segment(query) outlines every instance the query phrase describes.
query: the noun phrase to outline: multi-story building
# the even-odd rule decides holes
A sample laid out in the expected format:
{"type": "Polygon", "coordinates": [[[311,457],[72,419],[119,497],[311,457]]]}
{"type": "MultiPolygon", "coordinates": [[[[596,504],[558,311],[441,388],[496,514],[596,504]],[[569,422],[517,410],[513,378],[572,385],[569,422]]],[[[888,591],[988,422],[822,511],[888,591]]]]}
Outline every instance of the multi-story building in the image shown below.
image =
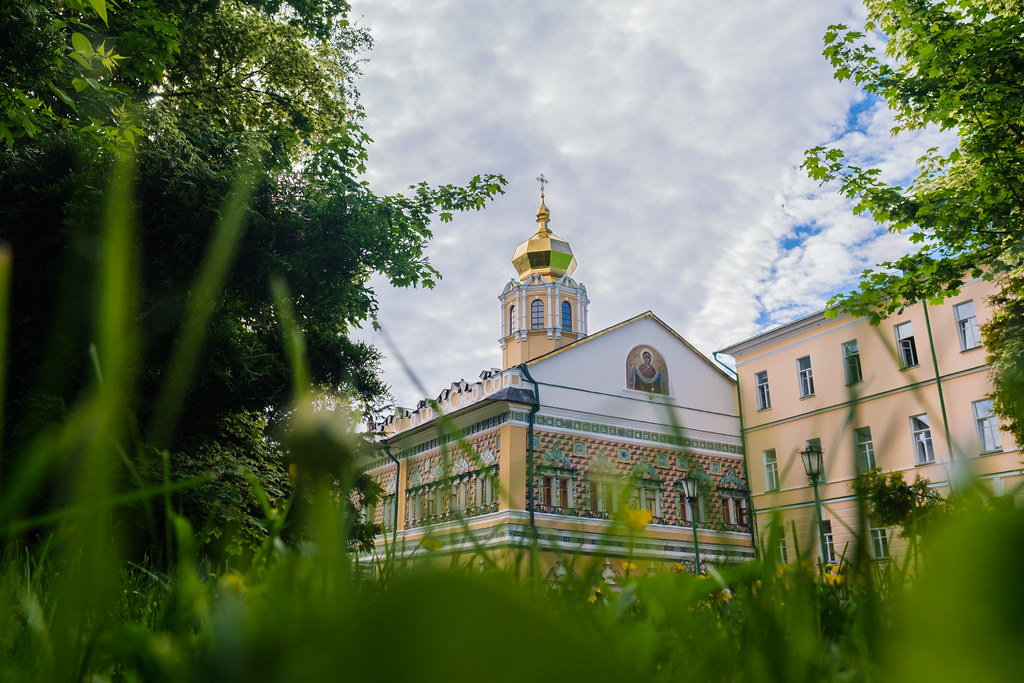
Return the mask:
{"type": "Polygon", "coordinates": [[[556,572],[559,555],[620,570],[625,560],[634,571],[663,571],[692,566],[698,548],[703,564],[733,562],[753,556],[735,384],[731,374],[704,356],[649,311],[594,334],[589,332],[586,288],[571,278],[576,265],[569,243],[551,232],[543,194],[536,233],[516,249],[512,261],[519,274],[499,294],[501,367],[483,371],[476,382],[455,381],[432,402],[424,400],[413,410],[399,408],[378,427],[385,453],[364,467],[382,486],[386,497],[370,514],[385,530],[378,540],[378,553],[388,544],[401,556],[430,553],[466,557],[486,551],[488,557],[514,562],[535,541],[546,566],[556,572]],[[685,484],[696,483],[700,495],[687,499],[685,484]]]}
{"type": "Polygon", "coordinates": [[[763,533],[774,510],[780,510],[789,533],[783,551],[793,555],[794,538],[804,556],[820,557],[823,542],[825,558],[831,561],[854,547],[855,539],[861,539],[875,558],[900,552],[904,543],[890,528],[861,527],[851,484],[858,473],[877,467],[884,472],[901,471],[910,484],[919,476],[931,481],[944,495],[952,488],[979,481],[999,495],[1012,490],[1021,480],[1019,447],[1000,426],[987,396],[992,389],[979,329],[992,314],[987,302],[994,290],[991,282],[976,280],[965,284],[959,295],[937,305],[918,303],[874,326],[865,318],[818,312],[721,350],[735,359],[754,516],[757,528],[763,533]],[[821,508],[817,513],[813,490],[801,458],[808,449],[823,451],[824,470],[819,485],[821,508]],[[819,514],[823,524],[819,534],[814,526],[819,514]]]}

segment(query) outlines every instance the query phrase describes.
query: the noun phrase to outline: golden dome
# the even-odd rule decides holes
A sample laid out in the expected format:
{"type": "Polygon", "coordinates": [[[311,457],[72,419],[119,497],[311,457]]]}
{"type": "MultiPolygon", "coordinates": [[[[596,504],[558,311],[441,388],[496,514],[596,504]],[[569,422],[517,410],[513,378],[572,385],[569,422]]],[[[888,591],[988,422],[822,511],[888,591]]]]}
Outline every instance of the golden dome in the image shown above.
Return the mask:
{"type": "Polygon", "coordinates": [[[539,226],[534,235],[517,247],[513,255],[512,262],[518,272],[521,281],[524,281],[534,274],[539,274],[553,280],[565,275],[571,275],[577,264],[569,243],[564,239],[556,235],[549,229],[550,213],[544,202],[544,195],[541,193],[541,203],[536,215],[539,226]]]}

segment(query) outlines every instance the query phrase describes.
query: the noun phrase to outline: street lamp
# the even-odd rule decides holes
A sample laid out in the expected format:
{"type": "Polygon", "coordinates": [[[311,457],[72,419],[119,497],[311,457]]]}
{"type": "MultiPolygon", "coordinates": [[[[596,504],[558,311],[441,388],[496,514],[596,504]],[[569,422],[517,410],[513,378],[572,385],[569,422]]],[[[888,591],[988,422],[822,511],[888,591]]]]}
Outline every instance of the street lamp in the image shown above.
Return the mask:
{"type": "Polygon", "coordinates": [[[699,491],[698,481],[693,475],[688,474],[679,481],[683,488],[684,494],[690,507],[691,525],[692,529],[695,557],[695,573],[700,575],[700,554],[696,526],[696,508],[699,491]]]}
{"type": "Polygon", "coordinates": [[[823,467],[823,452],[816,439],[807,441],[805,449],[800,452],[807,477],[813,488],[818,531],[821,565],[827,564],[826,548],[823,524],[823,517],[818,487],[822,479],[823,467]]]}

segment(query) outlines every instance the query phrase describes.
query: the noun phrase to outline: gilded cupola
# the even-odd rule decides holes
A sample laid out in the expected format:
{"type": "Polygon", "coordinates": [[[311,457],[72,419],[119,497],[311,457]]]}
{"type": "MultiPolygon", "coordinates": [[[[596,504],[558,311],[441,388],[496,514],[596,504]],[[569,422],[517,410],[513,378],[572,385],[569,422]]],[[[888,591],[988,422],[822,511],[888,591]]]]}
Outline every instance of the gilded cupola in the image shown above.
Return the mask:
{"type": "Polygon", "coordinates": [[[511,261],[517,270],[520,281],[525,282],[532,274],[539,274],[551,280],[572,274],[577,264],[568,241],[554,234],[549,227],[550,213],[544,201],[544,195],[542,192],[540,206],[536,212],[538,229],[529,239],[518,246],[511,261]]]}

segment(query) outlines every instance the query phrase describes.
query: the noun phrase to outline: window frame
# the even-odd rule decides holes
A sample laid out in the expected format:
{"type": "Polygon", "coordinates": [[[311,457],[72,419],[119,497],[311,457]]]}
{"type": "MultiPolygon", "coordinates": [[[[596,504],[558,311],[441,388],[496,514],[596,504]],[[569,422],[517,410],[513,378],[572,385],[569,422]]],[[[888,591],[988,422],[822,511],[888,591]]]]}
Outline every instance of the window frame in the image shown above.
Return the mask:
{"type": "Polygon", "coordinates": [[[749,510],[746,497],[739,491],[726,489],[718,491],[725,523],[732,526],[746,527],[749,523],[749,510]]]}
{"type": "Polygon", "coordinates": [[[531,301],[530,310],[530,329],[533,330],[544,329],[544,304],[543,300],[539,298],[536,298],[531,301]]]}
{"type": "Polygon", "coordinates": [[[661,517],[663,512],[663,507],[662,488],[659,481],[647,479],[640,479],[633,488],[630,495],[630,506],[634,509],[645,509],[650,511],[653,518],[661,517]]]}
{"type": "Polygon", "coordinates": [[[888,527],[876,527],[869,522],[869,535],[871,555],[873,560],[880,561],[891,559],[891,555],[889,539],[889,531],[888,527]]]}
{"type": "Polygon", "coordinates": [[[770,386],[767,370],[754,373],[756,399],[759,411],[767,410],[771,408],[770,386]]]}
{"type": "Polygon", "coordinates": [[[480,509],[489,507],[493,504],[495,499],[494,492],[494,472],[493,468],[475,472],[473,487],[473,495],[474,507],[480,509]]]}
{"type": "Polygon", "coordinates": [[[518,329],[516,322],[516,306],[514,303],[509,306],[508,312],[509,320],[509,332],[510,334],[514,332],[518,329]]]}
{"type": "MultiPolygon", "coordinates": [[[[677,497],[677,504],[678,508],[681,512],[679,516],[681,522],[688,525],[692,523],[690,512],[690,507],[688,499],[683,490],[679,489],[676,491],[677,497]]],[[[703,495],[698,495],[695,506],[696,520],[697,524],[702,524],[706,518],[703,495]]]]}
{"type": "Polygon", "coordinates": [[[572,307],[570,301],[563,301],[561,304],[561,327],[562,331],[572,332],[572,307]]]}
{"type": "Polygon", "coordinates": [[[931,434],[930,423],[927,413],[910,416],[910,421],[911,433],[916,465],[927,465],[935,462],[934,447],[931,434]],[[923,427],[916,425],[915,421],[924,425],[923,427]]]}
{"type": "Polygon", "coordinates": [[[393,530],[393,526],[395,518],[395,513],[397,502],[397,498],[395,494],[391,494],[382,496],[381,501],[382,515],[381,520],[381,532],[393,530]]]}
{"type": "Polygon", "coordinates": [[[844,361],[844,369],[847,386],[861,382],[863,379],[862,367],[860,362],[858,342],[854,339],[842,343],[841,347],[842,349],[844,361]]]}
{"type": "Polygon", "coordinates": [[[837,564],[837,556],[835,548],[832,520],[821,520],[821,530],[825,545],[824,552],[825,559],[828,564],[837,564]]]}
{"type": "Polygon", "coordinates": [[[587,503],[589,511],[612,515],[618,511],[622,482],[616,478],[606,476],[590,477],[587,493],[587,503]]]}
{"type": "Polygon", "coordinates": [[[972,402],[972,411],[979,440],[980,452],[984,454],[1000,452],[1003,450],[998,419],[994,413],[992,400],[987,398],[972,402]],[[991,435],[994,441],[991,448],[987,442],[986,435],[991,435]],[[984,413],[978,410],[984,406],[984,413]]]}
{"type": "Polygon", "coordinates": [[[765,473],[765,492],[776,492],[780,490],[780,480],[778,468],[778,459],[776,449],[766,449],[762,451],[762,456],[765,473]],[[769,453],[772,459],[769,462],[769,453]]]}
{"type": "Polygon", "coordinates": [[[575,476],[570,472],[559,470],[552,470],[541,473],[540,481],[541,491],[541,505],[546,507],[559,508],[564,510],[573,509],[575,476]]]}
{"type": "Polygon", "coordinates": [[[854,449],[857,469],[859,473],[864,473],[876,467],[875,454],[873,444],[873,437],[871,431],[870,426],[857,427],[853,430],[854,442],[854,449]],[[865,434],[867,438],[863,438],[865,434]]]}
{"type": "Polygon", "coordinates": [[[920,364],[920,360],[916,346],[915,336],[913,330],[912,321],[907,321],[894,326],[894,332],[897,344],[897,350],[901,369],[915,367],[920,364]],[[909,334],[904,335],[900,329],[909,330],[909,334]]]}
{"type": "Polygon", "coordinates": [[[962,352],[973,350],[982,346],[982,341],[973,299],[953,305],[953,310],[960,346],[962,352]],[[961,307],[970,306],[970,311],[969,315],[961,315],[961,307]],[[971,339],[967,339],[969,331],[971,339]],[[973,344],[969,343],[973,340],[973,344]]]}
{"type": "Polygon", "coordinates": [[[811,397],[815,395],[814,387],[812,365],[810,355],[796,359],[798,374],[798,386],[801,399],[811,397]],[[806,360],[806,367],[801,367],[801,364],[806,360]]]}

